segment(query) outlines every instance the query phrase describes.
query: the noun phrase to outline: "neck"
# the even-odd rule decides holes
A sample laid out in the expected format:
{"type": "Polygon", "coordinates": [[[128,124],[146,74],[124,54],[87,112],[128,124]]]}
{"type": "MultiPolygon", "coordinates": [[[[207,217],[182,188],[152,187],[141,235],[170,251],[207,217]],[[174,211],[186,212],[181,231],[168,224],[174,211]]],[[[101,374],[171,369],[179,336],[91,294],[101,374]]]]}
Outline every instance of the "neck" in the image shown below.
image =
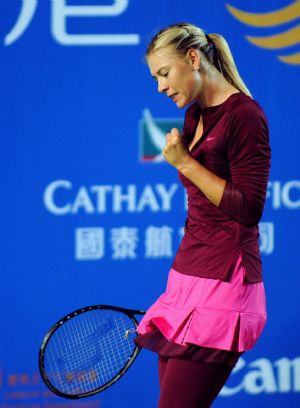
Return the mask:
{"type": "Polygon", "coordinates": [[[239,92],[236,88],[232,85],[215,69],[207,72],[202,76],[203,83],[201,91],[197,100],[202,109],[208,107],[219,105],[225,101],[233,94],[239,92]]]}

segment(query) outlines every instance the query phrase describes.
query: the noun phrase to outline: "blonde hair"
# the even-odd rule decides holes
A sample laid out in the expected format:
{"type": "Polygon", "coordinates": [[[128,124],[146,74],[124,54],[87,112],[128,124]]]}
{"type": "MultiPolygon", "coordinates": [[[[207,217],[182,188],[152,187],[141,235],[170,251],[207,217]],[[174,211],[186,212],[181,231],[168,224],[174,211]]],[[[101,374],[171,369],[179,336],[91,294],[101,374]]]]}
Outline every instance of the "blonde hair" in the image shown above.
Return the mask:
{"type": "Polygon", "coordinates": [[[171,25],[159,31],[154,37],[149,44],[146,53],[146,57],[158,50],[167,47],[172,47],[178,55],[185,56],[189,49],[193,48],[197,49],[202,53],[209,63],[215,67],[224,77],[232,85],[241,92],[251,97],[251,93],[240,76],[238,71],[228,44],[224,37],[215,33],[206,35],[203,30],[196,26],[188,23],[181,23],[177,24],[171,25]]]}

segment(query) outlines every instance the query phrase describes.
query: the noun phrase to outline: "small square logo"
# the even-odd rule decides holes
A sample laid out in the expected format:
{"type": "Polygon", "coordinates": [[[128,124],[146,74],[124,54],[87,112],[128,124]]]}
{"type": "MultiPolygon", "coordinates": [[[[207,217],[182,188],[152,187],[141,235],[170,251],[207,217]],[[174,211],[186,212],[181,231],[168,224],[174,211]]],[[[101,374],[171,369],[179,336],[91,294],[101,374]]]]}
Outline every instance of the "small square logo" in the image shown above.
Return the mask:
{"type": "Polygon", "coordinates": [[[179,118],[161,119],[157,119],[153,117],[149,109],[144,109],[143,116],[140,122],[140,147],[139,160],[143,162],[160,162],[164,161],[162,154],[163,149],[165,144],[165,139],[166,133],[170,132],[171,128],[178,128],[181,133],[183,125],[183,120],[179,118]]]}
{"type": "Polygon", "coordinates": [[[78,260],[96,260],[101,259],[104,255],[104,228],[89,227],[91,228],[77,228],[75,231],[75,258],[78,260]]]}

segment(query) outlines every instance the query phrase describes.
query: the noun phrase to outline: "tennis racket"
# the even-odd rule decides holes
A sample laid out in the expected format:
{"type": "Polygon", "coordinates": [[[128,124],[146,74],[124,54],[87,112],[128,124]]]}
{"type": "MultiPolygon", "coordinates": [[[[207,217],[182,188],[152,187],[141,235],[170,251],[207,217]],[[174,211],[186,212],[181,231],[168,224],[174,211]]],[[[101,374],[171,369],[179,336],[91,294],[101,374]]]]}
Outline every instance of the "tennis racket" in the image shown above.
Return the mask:
{"type": "Polygon", "coordinates": [[[141,350],[134,342],[138,322],[134,315],[144,315],[145,311],[127,309],[108,305],[97,305],[79,309],[67,315],[54,324],[45,337],[39,351],[39,369],[44,382],[51,391],[59,396],[71,399],[76,399],[91,396],[105,390],[119,380],[132,364],[141,350]]]}

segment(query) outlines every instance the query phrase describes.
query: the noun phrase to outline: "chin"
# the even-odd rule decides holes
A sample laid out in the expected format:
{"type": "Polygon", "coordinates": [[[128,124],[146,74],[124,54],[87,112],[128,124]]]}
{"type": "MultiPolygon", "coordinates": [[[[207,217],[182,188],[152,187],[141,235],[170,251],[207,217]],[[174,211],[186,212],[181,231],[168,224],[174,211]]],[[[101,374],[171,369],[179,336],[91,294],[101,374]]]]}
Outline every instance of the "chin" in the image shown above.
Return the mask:
{"type": "Polygon", "coordinates": [[[185,101],[181,99],[180,99],[175,102],[175,103],[177,107],[177,108],[182,109],[185,105],[185,101]]]}
{"type": "Polygon", "coordinates": [[[182,109],[187,107],[192,104],[192,103],[196,101],[194,99],[190,97],[186,97],[186,98],[183,97],[179,99],[176,104],[179,109],[182,109]]]}
{"type": "Polygon", "coordinates": [[[186,101],[184,102],[180,102],[176,103],[177,108],[182,109],[186,107],[191,103],[186,101]]]}

